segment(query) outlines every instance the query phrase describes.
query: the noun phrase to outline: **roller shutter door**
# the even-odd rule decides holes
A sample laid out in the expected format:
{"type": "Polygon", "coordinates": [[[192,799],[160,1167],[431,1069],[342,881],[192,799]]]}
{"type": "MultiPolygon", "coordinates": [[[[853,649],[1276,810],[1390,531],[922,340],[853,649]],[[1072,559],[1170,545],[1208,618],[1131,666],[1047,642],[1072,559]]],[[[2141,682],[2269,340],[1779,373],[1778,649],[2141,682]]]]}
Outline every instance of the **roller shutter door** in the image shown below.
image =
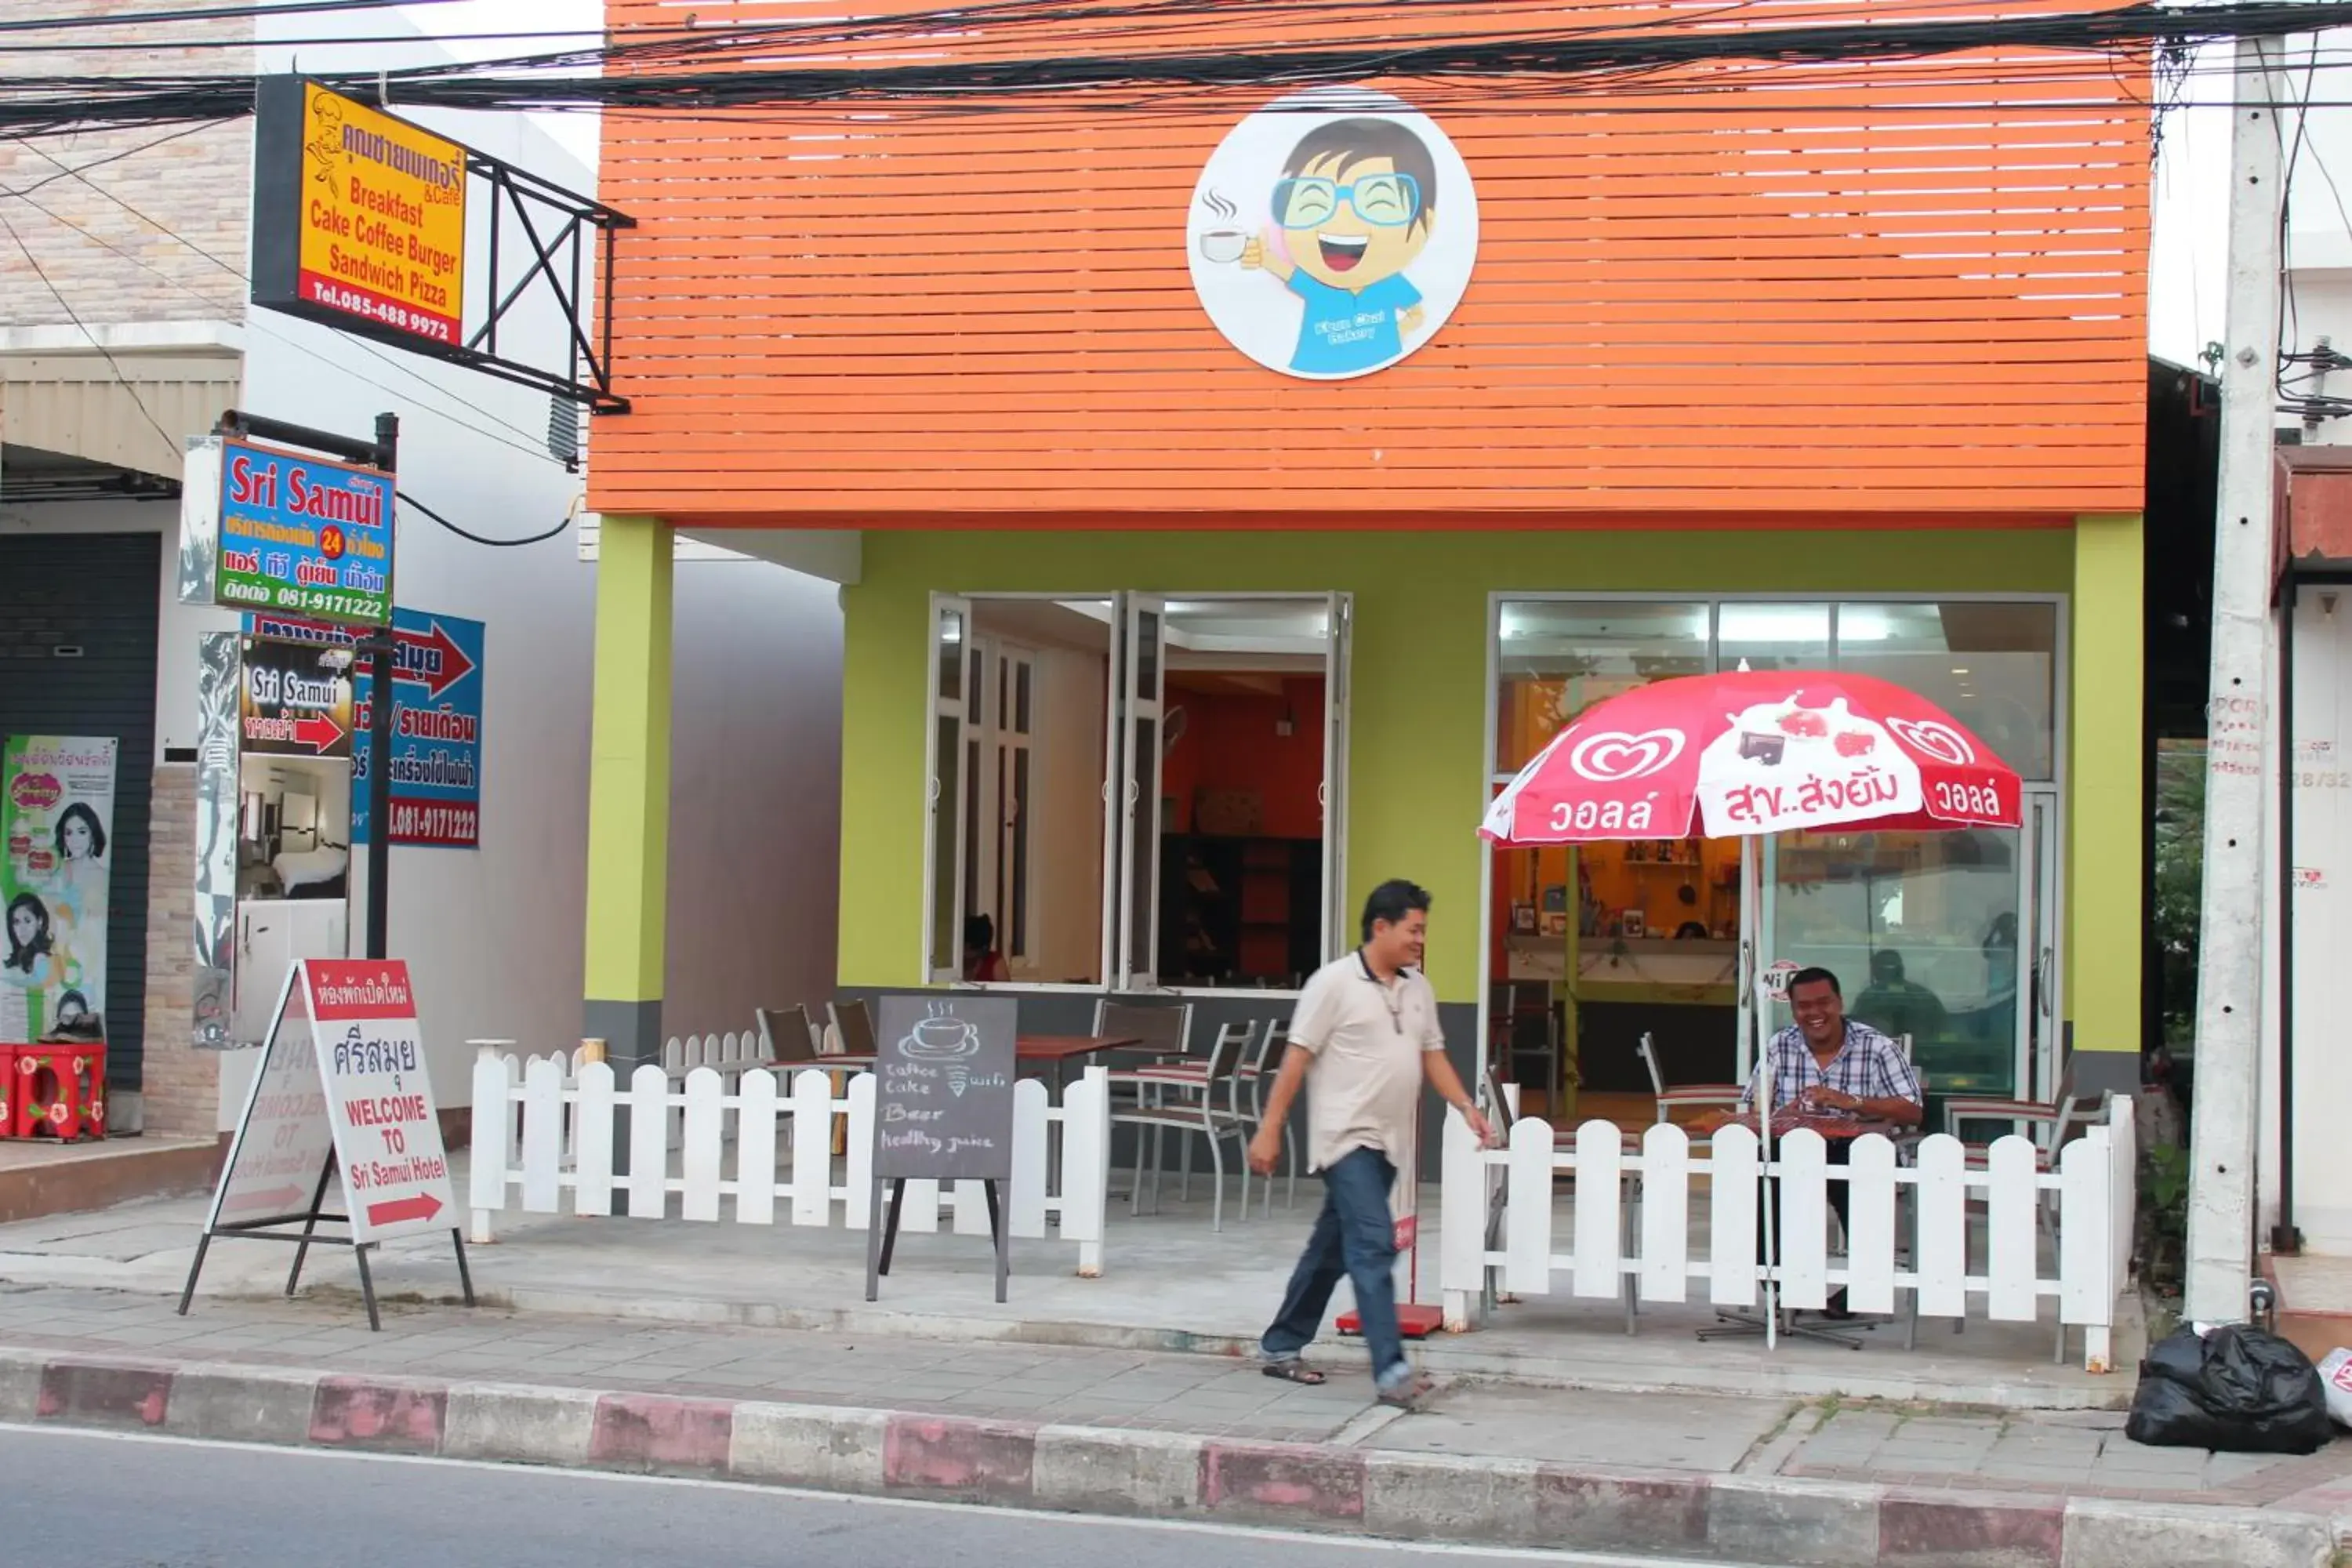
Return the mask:
{"type": "Polygon", "coordinates": [[[0,534],[0,733],[114,736],[120,742],[114,816],[109,847],[112,864],[108,938],[109,1082],[117,1089],[135,1089],[141,1085],[149,870],[149,820],[154,742],[159,534],[0,534]]]}

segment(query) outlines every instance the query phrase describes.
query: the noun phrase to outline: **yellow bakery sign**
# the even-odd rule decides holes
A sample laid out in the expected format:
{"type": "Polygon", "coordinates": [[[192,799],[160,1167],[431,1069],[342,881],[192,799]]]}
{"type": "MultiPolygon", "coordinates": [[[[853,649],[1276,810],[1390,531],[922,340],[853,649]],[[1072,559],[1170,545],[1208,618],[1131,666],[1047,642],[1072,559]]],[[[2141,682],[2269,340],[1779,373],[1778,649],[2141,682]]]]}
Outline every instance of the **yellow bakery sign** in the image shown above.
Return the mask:
{"type": "Polygon", "coordinates": [[[461,343],[467,166],[465,148],[310,82],[302,82],[299,191],[293,205],[299,247],[295,293],[309,310],[359,317],[396,332],[452,345],[461,343]]]}

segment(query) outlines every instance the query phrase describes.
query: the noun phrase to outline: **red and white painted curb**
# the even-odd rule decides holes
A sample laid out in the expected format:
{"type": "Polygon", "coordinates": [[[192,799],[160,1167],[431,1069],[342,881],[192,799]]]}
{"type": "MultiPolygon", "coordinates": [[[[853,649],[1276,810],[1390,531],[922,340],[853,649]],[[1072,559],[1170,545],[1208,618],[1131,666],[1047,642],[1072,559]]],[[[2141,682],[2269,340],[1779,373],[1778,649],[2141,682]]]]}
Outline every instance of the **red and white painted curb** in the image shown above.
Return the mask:
{"type": "Polygon", "coordinates": [[[690,1476],[840,1492],[926,1498],[1133,1517],[1185,1518],[1461,1543],[1863,1568],[2326,1568],[2338,1559],[2338,1527],[2325,1514],[2279,1508],[2180,1506],[1585,1467],[1312,1445],[1264,1444],[1132,1430],[499,1384],[345,1375],[232,1363],[177,1363],[0,1351],[0,1422],[140,1430],[193,1438],[690,1476]]]}

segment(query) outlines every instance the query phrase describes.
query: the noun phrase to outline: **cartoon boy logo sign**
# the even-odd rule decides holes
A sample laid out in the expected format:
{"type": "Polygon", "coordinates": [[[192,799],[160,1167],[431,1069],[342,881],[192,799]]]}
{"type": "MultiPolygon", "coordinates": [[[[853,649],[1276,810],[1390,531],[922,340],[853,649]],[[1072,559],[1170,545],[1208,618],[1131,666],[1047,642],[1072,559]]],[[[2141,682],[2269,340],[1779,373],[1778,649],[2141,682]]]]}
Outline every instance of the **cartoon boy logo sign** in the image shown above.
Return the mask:
{"type": "Polygon", "coordinates": [[[1467,285],[1476,241],[1475,200],[1467,169],[1442,131],[1398,100],[1351,89],[1283,100],[1240,123],[1212,157],[1196,191],[1188,248],[1195,286],[1213,321],[1229,341],[1257,363],[1300,378],[1336,380],[1369,374],[1392,364],[1427,342],[1454,308],[1467,285]]]}

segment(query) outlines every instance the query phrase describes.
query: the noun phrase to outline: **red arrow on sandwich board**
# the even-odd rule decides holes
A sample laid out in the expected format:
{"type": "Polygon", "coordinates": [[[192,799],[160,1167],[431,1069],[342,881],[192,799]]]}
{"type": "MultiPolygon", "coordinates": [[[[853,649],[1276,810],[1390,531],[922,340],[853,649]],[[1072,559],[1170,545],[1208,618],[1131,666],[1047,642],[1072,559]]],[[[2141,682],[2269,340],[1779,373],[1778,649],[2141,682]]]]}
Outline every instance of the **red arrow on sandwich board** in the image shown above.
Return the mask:
{"type": "Polygon", "coordinates": [[[293,733],[298,743],[310,745],[317,753],[323,754],[339,743],[344,732],[331,716],[320,713],[299,719],[293,725],[293,733]]]}
{"type": "Polygon", "coordinates": [[[412,1220],[431,1220],[443,1207],[438,1198],[430,1192],[371,1205],[366,1211],[371,1226],[389,1225],[412,1220]]]}

